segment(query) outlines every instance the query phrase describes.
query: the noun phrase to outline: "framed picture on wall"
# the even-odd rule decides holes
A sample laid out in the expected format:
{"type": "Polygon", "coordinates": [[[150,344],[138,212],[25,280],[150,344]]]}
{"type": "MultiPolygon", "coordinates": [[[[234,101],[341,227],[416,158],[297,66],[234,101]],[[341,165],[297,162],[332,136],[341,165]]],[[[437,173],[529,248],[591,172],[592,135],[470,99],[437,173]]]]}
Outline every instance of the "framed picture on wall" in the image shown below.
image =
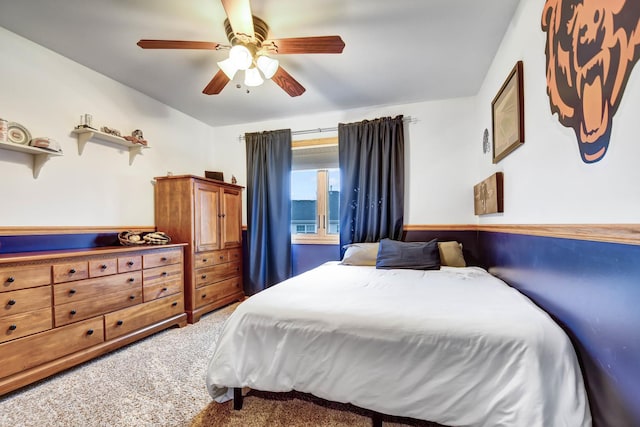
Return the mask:
{"type": "Polygon", "coordinates": [[[475,215],[481,215],[497,213],[504,213],[503,190],[503,172],[497,172],[474,186],[474,211],[475,215]]]}
{"type": "Polygon", "coordinates": [[[523,81],[523,61],[518,61],[495,97],[492,102],[492,123],[493,145],[493,164],[497,163],[513,151],[524,143],[524,104],[523,81]]]}

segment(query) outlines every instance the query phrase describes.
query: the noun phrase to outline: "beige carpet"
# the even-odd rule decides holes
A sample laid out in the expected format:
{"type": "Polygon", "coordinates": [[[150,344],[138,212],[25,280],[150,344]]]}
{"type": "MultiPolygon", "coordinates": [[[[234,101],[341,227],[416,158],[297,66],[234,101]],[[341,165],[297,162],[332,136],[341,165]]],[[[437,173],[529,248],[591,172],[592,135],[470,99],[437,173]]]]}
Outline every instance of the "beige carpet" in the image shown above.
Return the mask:
{"type": "MultiPolygon", "coordinates": [[[[233,410],[232,401],[224,404],[211,403],[194,418],[190,427],[261,427],[265,426],[274,427],[335,427],[339,426],[368,427],[372,426],[371,415],[369,411],[346,404],[325,401],[310,395],[295,392],[287,393],[272,393],[250,390],[244,399],[244,404],[242,410],[233,410]]],[[[438,427],[438,424],[417,420],[395,417],[383,416],[384,427],[414,426],[419,427],[438,427]]]]}
{"type": "MultiPolygon", "coordinates": [[[[234,411],[230,402],[219,404],[212,402],[205,388],[205,370],[225,320],[236,307],[232,305],[202,317],[201,322],[182,328],[173,328],[159,333],[126,347],[4,396],[0,398],[0,426],[29,427],[33,426],[106,427],[196,427],[307,426],[311,427],[336,426],[371,426],[367,411],[347,405],[323,401],[312,396],[295,393],[278,394],[250,391],[245,398],[243,410],[234,411]]],[[[432,426],[428,423],[388,419],[384,427],[403,425],[432,426]]]]}

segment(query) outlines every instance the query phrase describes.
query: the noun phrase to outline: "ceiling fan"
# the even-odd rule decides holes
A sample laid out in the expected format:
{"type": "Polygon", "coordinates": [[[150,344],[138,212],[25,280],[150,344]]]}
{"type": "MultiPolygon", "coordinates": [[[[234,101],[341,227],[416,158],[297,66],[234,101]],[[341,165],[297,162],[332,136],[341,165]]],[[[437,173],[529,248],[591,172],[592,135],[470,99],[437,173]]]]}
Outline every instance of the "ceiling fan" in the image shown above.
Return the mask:
{"type": "Polygon", "coordinates": [[[305,92],[305,88],[280,66],[278,61],[269,56],[275,54],[309,54],[322,53],[335,54],[342,53],[345,45],[340,36],[326,36],[271,39],[267,39],[269,28],[266,22],[252,14],[249,0],[221,0],[227,17],[224,23],[226,34],[230,45],[224,45],[216,42],[196,41],[142,39],[136,44],[144,49],[192,49],[215,50],[229,49],[229,59],[218,62],[219,70],[202,92],[209,95],[219,94],[238,70],[245,70],[245,86],[257,86],[264,81],[263,77],[272,80],[292,97],[298,96],[305,92]]]}

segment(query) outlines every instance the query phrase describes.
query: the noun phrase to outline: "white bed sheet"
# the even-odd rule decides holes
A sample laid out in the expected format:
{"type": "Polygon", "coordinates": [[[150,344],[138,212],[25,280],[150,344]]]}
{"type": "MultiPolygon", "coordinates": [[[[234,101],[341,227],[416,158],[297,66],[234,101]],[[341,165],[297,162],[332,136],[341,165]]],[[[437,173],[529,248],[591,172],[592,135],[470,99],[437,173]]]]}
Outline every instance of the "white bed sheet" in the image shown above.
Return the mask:
{"type": "Polygon", "coordinates": [[[214,399],[221,402],[232,398],[232,387],[250,387],[258,390],[280,392],[295,390],[333,401],[349,403],[385,414],[417,418],[454,426],[555,426],[591,426],[591,418],[583,381],[574,350],[567,336],[550,317],[519,292],[479,267],[443,268],[438,271],[397,270],[377,270],[373,267],[346,266],[331,262],[256,294],[239,305],[227,321],[209,365],[206,378],[208,391],[214,399]]]}

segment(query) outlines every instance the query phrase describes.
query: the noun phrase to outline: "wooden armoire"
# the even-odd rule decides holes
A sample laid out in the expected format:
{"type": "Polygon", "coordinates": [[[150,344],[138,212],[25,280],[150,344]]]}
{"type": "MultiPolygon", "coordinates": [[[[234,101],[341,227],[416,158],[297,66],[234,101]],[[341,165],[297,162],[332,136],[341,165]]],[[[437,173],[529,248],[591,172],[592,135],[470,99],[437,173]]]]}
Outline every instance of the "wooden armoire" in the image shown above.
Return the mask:
{"type": "Polygon", "coordinates": [[[220,181],[189,175],[155,177],[155,224],[158,230],[167,233],[175,243],[187,243],[184,260],[185,272],[185,309],[189,323],[196,323],[203,314],[233,302],[244,299],[242,272],[242,187],[220,181]]]}

